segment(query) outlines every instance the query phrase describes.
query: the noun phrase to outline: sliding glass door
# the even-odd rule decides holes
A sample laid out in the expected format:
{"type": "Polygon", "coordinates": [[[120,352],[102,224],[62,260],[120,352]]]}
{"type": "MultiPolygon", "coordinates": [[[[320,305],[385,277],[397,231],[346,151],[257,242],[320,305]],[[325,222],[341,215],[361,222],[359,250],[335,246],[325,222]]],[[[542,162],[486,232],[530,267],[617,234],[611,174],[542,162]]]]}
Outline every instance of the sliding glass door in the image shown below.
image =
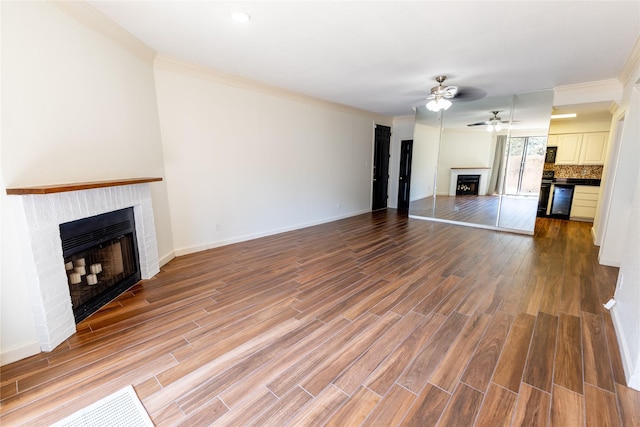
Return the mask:
{"type": "Polygon", "coordinates": [[[543,170],[546,151],[547,136],[536,136],[534,137],[514,137],[510,138],[507,150],[507,158],[504,194],[509,195],[532,196],[538,196],[540,188],[541,171],[543,170]]]}

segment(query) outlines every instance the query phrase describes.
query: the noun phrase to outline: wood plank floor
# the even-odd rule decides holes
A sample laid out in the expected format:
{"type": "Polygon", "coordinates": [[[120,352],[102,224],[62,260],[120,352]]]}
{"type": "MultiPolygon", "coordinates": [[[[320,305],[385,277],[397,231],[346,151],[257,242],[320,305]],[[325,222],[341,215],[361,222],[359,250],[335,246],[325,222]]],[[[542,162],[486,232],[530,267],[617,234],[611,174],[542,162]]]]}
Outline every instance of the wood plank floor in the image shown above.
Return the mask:
{"type": "Polygon", "coordinates": [[[1,368],[1,425],[47,425],[131,383],[156,425],[303,426],[455,426],[542,425],[565,426],[632,426],[640,420],[640,393],[626,387],[610,314],[601,307],[613,294],[618,269],[598,265],[596,248],[590,243],[590,223],[538,218],[534,237],[411,219],[392,209],[180,257],[165,265],[155,278],[140,283],[81,324],[77,333],[56,349],[1,368]]]}
{"type": "Polygon", "coordinates": [[[534,230],[535,226],[538,201],[537,197],[527,196],[517,196],[503,195],[501,201],[499,196],[492,195],[482,196],[473,195],[455,196],[444,196],[437,196],[434,209],[433,196],[417,200],[411,202],[409,213],[413,216],[429,218],[435,218],[463,223],[476,224],[513,230],[522,230],[530,232],[534,230]],[[501,214],[498,220],[498,210],[501,214]]]}

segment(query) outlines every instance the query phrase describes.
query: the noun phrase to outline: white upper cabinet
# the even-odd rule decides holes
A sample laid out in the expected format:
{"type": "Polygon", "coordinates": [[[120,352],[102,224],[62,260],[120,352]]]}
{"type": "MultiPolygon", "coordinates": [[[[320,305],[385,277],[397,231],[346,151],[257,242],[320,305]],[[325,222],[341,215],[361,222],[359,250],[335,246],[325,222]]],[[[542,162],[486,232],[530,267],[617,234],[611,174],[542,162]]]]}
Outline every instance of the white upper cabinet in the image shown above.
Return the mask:
{"type": "Polygon", "coordinates": [[[558,147],[556,158],[556,164],[565,165],[603,165],[605,160],[608,136],[608,132],[594,132],[592,133],[568,134],[562,134],[554,135],[554,142],[558,147]]]}
{"type": "Polygon", "coordinates": [[[583,134],[562,134],[558,136],[557,141],[558,149],[556,155],[556,164],[566,164],[570,165],[579,164],[579,160],[581,149],[581,145],[583,134]]]}
{"type": "Polygon", "coordinates": [[[603,165],[606,157],[606,149],[608,136],[608,132],[600,132],[596,133],[584,133],[582,140],[582,146],[579,160],[579,164],[590,165],[603,165]]]}

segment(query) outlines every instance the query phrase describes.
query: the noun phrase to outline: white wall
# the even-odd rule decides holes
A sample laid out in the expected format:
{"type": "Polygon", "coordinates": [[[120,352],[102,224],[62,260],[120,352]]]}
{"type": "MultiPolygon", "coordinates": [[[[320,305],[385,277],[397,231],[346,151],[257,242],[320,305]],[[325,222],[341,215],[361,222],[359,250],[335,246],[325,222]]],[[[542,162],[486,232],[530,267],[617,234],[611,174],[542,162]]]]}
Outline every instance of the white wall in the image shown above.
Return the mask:
{"type": "Polygon", "coordinates": [[[640,391],[640,316],[638,308],[640,307],[640,220],[640,177],[639,175],[635,185],[635,190],[632,197],[631,216],[635,219],[630,221],[626,232],[627,233],[615,295],[616,304],[613,309],[613,313],[626,373],[628,385],[640,391]]]}
{"type": "Polygon", "coordinates": [[[390,154],[389,177],[388,204],[388,208],[397,208],[399,180],[400,153],[401,143],[404,140],[413,140],[415,115],[407,116],[397,117],[393,119],[390,154]]]}
{"type": "Polygon", "coordinates": [[[372,116],[363,112],[336,109],[330,105],[294,97],[274,89],[254,87],[248,82],[232,81],[207,70],[167,58],[158,58],[156,62],[156,80],[174,244],[177,255],[371,211],[371,171],[374,125],[372,116]]]}
{"type": "MultiPolygon", "coordinates": [[[[164,170],[152,62],[154,53],[104,18],[83,2],[60,4],[52,2],[1,2],[2,16],[2,115],[1,166],[2,180],[0,194],[3,210],[7,204],[6,187],[13,187],[146,176],[164,177],[164,170]],[[100,28],[83,25],[83,14],[92,18],[93,25],[110,27],[108,37],[100,28]]],[[[6,363],[33,350],[32,344],[36,339],[19,259],[11,248],[16,239],[10,217],[2,217],[2,309],[1,363],[6,363]]],[[[159,249],[159,254],[171,256],[173,248],[165,183],[153,183],[152,188],[159,249]]]]}
{"type": "Polygon", "coordinates": [[[414,140],[412,162],[412,173],[410,195],[411,201],[433,196],[435,179],[437,171],[438,157],[438,146],[440,133],[440,129],[416,123],[413,138],[414,140]]]}
{"type": "MultiPolygon", "coordinates": [[[[616,266],[620,265],[625,250],[624,243],[627,237],[629,224],[632,217],[631,212],[632,200],[630,196],[634,191],[640,167],[640,127],[638,117],[640,117],[640,106],[636,89],[631,99],[614,118],[612,126],[618,123],[618,118],[624,113],[624,120],[619,141],[614,140],[618,145],[610,148],[617,150],[617,164],[609,163],[605,166],[607,178],[614,181],[609,187],[611,192],[608,196],[610,203],[606,208],[608,214],[604,223],[597,222],[599,228],[596,234],[602,234],[602,241],[599,253],[599,259],[602,264],[616,266]]],[[[612,132],[616,138],[618,130],[613,126],[612,132]]],[[[608,199],[603,195],[600,200],[608,199]]]]}
{"type": "MultiPolygon", "coordinates": [[[[630,100],[626,112],[620,144],[620,155],[618,159],[607,219],[603,231],[603,241],[600,252],[601,263],[620,265],[620,269],[614,298],[617,302],[612,311],[628,385],[640,391],[640,309],[640,236],[640,163],[640,80],[636,79],[638,83],[635,88],[629,88],[630,100]]],[[[640,78],[640,71],[635,77],[640,78]]]]}
{"type": "MultiPolygon", "coordinates": [[[[30,307],[26,279],[21,270],[21,260],[17,249],[19,242],[18,237],[14,231],[17,227],[12,217],[8,215],[9,209],[9,201],[4,191],[2,176],[0,176],[0,188],[2,192],[0,196],[0,345],[0,366],[38,353],[40,348],[30,307]]],[[[0,164],[0,175],[3,169],[0,164]]]]}
{"type": "Polygon", "coordinates": [[[620,266],[614,299],[616,303],[611,310],[628,386],[640,390],[640,309],[640,228],[640,138],[640,40],[639,38],[624,68],[620,74],[623,85],[620,97],[614,99],[617,103],[610,126],[610,137],[607,157],[603,173],[604,184],[601,190],[598,210],[594,223],[594,235],[596,243],[601,243],[599,255],[600,264],[620,266]]]}
{"type": "Polygon", "coordinates": [[[491,158],[493,134],[488,132],[444,130],[442,136],[442,142],[440,145],[438,180],[437,185],[437,195],[448,195],[450,184],[450,168],[482,168],[491,167],[493,162],[491,158]]]}

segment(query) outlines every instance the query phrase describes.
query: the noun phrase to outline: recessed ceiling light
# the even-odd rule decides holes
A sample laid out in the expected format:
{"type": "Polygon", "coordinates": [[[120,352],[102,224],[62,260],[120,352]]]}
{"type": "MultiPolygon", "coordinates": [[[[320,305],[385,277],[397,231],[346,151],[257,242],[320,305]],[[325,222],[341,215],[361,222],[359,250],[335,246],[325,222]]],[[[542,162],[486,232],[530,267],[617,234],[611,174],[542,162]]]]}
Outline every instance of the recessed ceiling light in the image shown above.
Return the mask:
{"type": "Polygon", "coordinates": [[[550,118],[553,119],[573,118],[577,117],[577,115],[576,113],[570,113],[566,114],[552,114],[550,118]]]}
{"type": "Polygon", "coordinates": [[[244,12],[240,11],[235,11],[230,13],[232,18],[235,22],[244,23],[249,21],[251,17],[250,16],[250,15],[244,12]]]}

